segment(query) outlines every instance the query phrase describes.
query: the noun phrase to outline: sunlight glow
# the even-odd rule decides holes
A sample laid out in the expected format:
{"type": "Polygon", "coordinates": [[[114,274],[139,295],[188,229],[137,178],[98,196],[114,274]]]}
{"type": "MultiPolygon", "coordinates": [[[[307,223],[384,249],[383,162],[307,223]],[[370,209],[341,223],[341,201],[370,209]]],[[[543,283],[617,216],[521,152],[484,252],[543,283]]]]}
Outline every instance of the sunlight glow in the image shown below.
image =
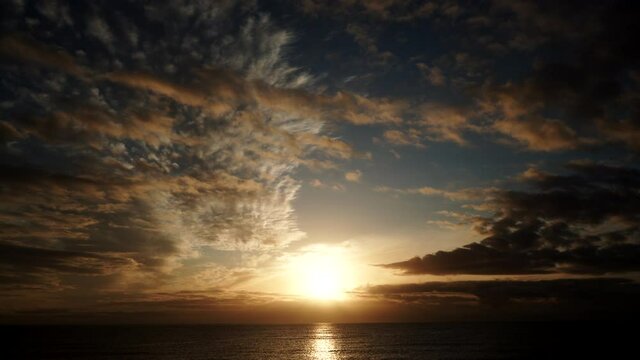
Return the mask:
{"type": "Polygon", "coordinates": [[[296,277],[295,292],[306,297],[318,300],[341,300],[345,298],[346,285],[348,285],[349,273],[342,249],[322,246],[318,246],[304,253],[293,261],[291,270],[296,277]]]}

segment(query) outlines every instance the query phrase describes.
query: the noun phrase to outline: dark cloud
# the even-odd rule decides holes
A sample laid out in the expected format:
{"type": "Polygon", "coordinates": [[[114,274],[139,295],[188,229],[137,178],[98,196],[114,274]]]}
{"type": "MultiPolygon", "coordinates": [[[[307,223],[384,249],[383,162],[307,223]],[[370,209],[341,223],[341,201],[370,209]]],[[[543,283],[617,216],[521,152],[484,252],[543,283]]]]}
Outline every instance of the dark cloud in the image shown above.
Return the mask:
{"type": "Polygon", "coordinates": [[[445,307],[456,306],[474,307],[496,312],[514,309],[519,316],[528,313],[536,313],[541,310],[552,313],[563,312],[567,315],[580,317],[580,312],[591,311],[590,317],[609,313],[624,313],[630,316],[637,315],[634,304],[640,299],[640,285],[633,280],[617,278],[582,278],[576,279],[535,280],[528,281],[518,280],[454,281],[410,284],[372,286],[361,290],[361,296],[371,296],[411,304],[420,304],[445,307]]]}
{"type": "Polygon", "coordinates": [[[427,81],[436,86],[440,86],[445,85],[446,79],[440,68],[436,66],[430,66],[424,63],[417,63],[416,65],[423,75],[427,81]]]}
{"type": "Polygon", "coordinates": [[[305,0],[296,3],[300,10],[307,15],[317,16],[319,14],[328,14],[332,16],[355,18],[361,18],[385,22],[412,22],[431,17],[442,17],[450,19],[457,16],[462,12],[462,8],[454,1],[419,1],[385,0],[341,0],[331,4],[322,1],[314,0],[305,0]]]}
{"type": "Polygon", "coordinates": [[[0,52],[6,57],[27,61],[42,66],[62,70],[78,77],[83,78],[87,75],[87,70],[76,63],[75,59],[63,50],[52,46],[43,45],[26,36],[18,34],[4,35],[0,39],[0,52]]]}
{"type": "Polygon", "coordinates": [[[486,236],[483,240],[449,251],[441,251],[405,261],[383,265],[388,268],[398,269],[407,274],[475,274],[610,273],[639,271],[640,242],[638,230],[640,223],[640,200],[638,196],[640,185],[640,170],[584,162],[571,164],[567,167],[573,172],[567,175],[554,175],[530,170],[522,176],[523,180],[533,187],[533,191],[496,190],[488,201],[487,208],[495,212],[494,217],[478,217],[474,219],[475,227],[479,234],[486,236]]]}
{"type": "Polygon", "coordinates": [[[495,131],[511,138],[529,149],[546,151],[571,149],[610,142],[621,143],[633,148],[637,114],[637,97],[638,89],[631,76],[640,67],[640,55],[630,35],[640,30],[634,15],[639,11],[637,3],[625,1],[574,5],[568,3],[546,2],[529,3],[525,2],[496,2],[495,13],[511,13],[516,20],[505,29],[513,37],[511,47],[525,49],[536,49],[538,56],[532,65],[532,71],[521,80],[485,87],[478,96],[485,109],[497,119],[493,126],[495,131]],[[627,131],[626,136],[620,133],[623,128],[627,131]]]}
{"type": "Polygon", "coordinates": [[[519,281],[507,280],[432,282],[413,284],[379,285],[359,289],[353,293],[357,298],[334,308],[306,302],[293,298],[286,299],[266,293],[227,291],[215,288],[204,291],[148,292],[143,294],[118,293],[88,307],[76,308],[43,305],[34,308],[6,312],[1,315],[4,321],[27,318],[36,323],[52,318],[61,323],[70,322],[102,323],[129,322],[133,319],[142,323],[152,322],[173,323],[223,321],[227,323],[250,323],[295,321],[316,321],[320,320],[366,322],[372,319],[384,319],[388,321],[435,320],[537,320],[563,319],[582,320],[609,319],[615,316],[635,319],[639,315],[636,306],[640,293],[638,283],[627,279],[611,278],[573,279],[519,281]]]}
{"type": "Polygon", "coordinates": [[[133,261],[124,257],[97,253],[73,251],[57,250],[6,244],[0,244],[2,260],[0,260],[5,267],[9,267],[10,273],[18,273],[22,276],[34,270],[40,270],[49,271],[55,273],[70,273],[90,275],[100,275],[112,273],[116,271],[122,271],[122,267],[135,266],[133,261]]]}
{"type": "Polygon", "coordinates": [[[413,129],[417,123],[423,126],[420,138],[410,141],[415,145],[425,140],[449,141],[468,146],[470,134],[482,134],[500,142],[534,151],[564,151],[616,144],[636,150],[638,141],[638,100],[640,92],[636,75],[640,68],[640,54],[631,35],[640,31],[635,16],[638,12],[638,4],[627,1],[611,1],[607,3],[502,1],[460,5],[457,1],[414,2],[380,1],[344,1],[330,6],[314,1],[302,2],[300,8],[310,15],[329,14],[348,22],[347,31],[371,54],[388,45],[375,37],[369,29],[379,29],[391,22],[412,22],[422,20],[427,28],[438,31],[437,39],[452,45],[452,49],[438,57],[417,56],[413,59],[418,71],[434,86],[446,85],[461,100],[452,105],[416,102],[413,107],[423,110],[409,112],[405,118],[413,129]],[[519,62],[517,69],[504,71],[505,63],[519,62]]]}

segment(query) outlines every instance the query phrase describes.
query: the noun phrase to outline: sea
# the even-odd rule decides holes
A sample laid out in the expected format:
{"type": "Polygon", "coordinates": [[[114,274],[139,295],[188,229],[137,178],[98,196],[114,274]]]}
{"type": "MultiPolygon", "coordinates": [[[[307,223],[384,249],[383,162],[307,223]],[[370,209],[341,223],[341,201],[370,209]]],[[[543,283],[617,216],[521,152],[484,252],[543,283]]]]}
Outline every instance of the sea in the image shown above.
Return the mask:
{"type": "Polygon", "coordinates": [[[234,360],[272,359],[365,360],[390,359],[595,359],[637,359],[638,330],[635,324],[600,322],[537,322],[517,323],[502,323],[333,324],[325,323],[298,325],[170,325],[36,326],[0,326],[2,340],[1,359],[223,359],[234,360]]]}

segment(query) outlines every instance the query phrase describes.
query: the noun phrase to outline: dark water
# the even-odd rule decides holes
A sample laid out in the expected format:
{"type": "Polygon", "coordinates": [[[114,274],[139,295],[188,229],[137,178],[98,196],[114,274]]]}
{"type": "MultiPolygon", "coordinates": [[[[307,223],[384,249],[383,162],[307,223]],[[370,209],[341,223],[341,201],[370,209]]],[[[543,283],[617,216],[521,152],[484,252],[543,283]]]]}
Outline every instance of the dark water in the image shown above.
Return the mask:
{"type": "Polygon", "coordinates": [[[637,337],[636,325],[609,323],[433,323],[429,324],[323,324],[301,325],[268,325],[126,326],[6,326],[1,328],[3,341],[1,358],[8,359],[241,359],[476,359],[533,359],[632,358],[637,337]]]}

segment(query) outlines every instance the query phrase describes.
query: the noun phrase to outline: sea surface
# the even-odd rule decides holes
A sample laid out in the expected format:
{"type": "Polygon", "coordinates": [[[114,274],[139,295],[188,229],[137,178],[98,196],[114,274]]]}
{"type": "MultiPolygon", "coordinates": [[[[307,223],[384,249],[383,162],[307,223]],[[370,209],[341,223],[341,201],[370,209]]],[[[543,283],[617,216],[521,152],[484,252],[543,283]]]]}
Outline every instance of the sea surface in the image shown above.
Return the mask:
{"type": "Polygon", "coordinates": [[[355,360],[404,359],[570,359],[596,358],[609,359],[637,358],[638,330],[636,324],[574,322],[568,323],[436,323],[414,324],[330,324],[326,323],[303,325],[229,325],[147,326],[0,326],[2,341],[1,359],[227,359],[231,360],[274,359],[351,359],[355,360]]]}

